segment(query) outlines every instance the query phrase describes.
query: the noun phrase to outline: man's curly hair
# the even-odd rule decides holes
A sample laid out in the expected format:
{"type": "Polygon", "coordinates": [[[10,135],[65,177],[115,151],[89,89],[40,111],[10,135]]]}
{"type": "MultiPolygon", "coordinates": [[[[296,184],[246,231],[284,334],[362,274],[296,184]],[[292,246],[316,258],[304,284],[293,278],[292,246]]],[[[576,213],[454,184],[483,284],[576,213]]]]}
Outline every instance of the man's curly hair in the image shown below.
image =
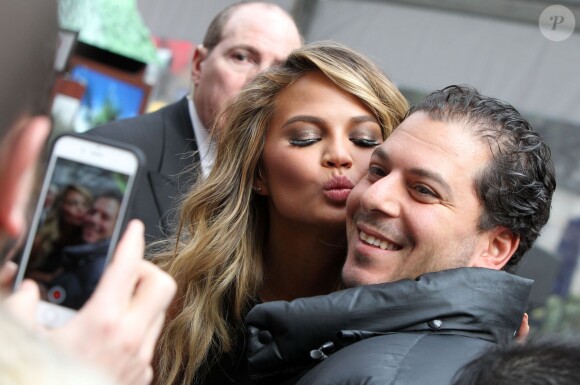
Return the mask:
{"type": "Polygon", "coordinates": [[[499,100],[482,95],[472,87],[454,85],[434,92],[410,110],[409,114],[422,111],[435,121],[452,122],[460,124],[489,146],[493,158],[475,180],[475,190],[484,210],[479,221],[479,230],[484,231],[500,226],[507,228],[520,238],[519,247],[503,269],[512,272],[522,257],[532,246],[549,218],[552,196],[556,186],[554,167],[549,147],[513,106],[499,100]]]}

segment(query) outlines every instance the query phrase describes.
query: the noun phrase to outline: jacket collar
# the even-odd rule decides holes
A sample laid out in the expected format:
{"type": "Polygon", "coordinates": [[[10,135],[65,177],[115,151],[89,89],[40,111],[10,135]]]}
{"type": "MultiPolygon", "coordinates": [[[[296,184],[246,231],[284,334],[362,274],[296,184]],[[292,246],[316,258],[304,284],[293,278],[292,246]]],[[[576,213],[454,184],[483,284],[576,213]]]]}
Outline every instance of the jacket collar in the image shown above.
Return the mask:
{"type": "Polygon", "coordinates": [[[191,165],[198,160],[197,155],[193,155],[197,150],[192,123],[189,113],[188,100],[184,97],[178,102],[166,107],[163,116],[163,131],[162,143],[158,144],[162,146],[163,151],[160,157],[160,163],[155,168],[160,175],[169,176],[175,176],[182,171],[185,165],[191,165]]]}
{"type": "Polygon", "coordinates": [[[156,203],[161,216],[161,227],[165,229],[172,227],[170,223],[174,217],[173,213],[175,201],[187,191],[189,187],[194,181],[194,175],[191,171],[193,166],[199,159],[197,153],[197,147],[194,137],[192,123],[188,109],[188,100],[184,97],[179,101],[166,107],[161,111],[163,122],[163,133],[159,145],[161,152],[158,157],[158,164],[151,165],[147,176],[156,203]],[[169,212],[173,214],[167,216],[169,212]]]}
{"type": "Polygon", "coordinates": [[[501,271],[479,268],[460,268],[422,275],[415,280],[405,280],[386,284],[362,286],[316,297],[298,299],[291,302],[278,301],[261,304],[250,311],[246,319],[250,335],[248,356],[250,371],[257,377],[311,364],[310,353],[329,341],[338,347],[375,335],[393,332],[421,332],[462,335],[493,341],[504,336],[513,336],[521,322],[533,281],[501,271]]]}

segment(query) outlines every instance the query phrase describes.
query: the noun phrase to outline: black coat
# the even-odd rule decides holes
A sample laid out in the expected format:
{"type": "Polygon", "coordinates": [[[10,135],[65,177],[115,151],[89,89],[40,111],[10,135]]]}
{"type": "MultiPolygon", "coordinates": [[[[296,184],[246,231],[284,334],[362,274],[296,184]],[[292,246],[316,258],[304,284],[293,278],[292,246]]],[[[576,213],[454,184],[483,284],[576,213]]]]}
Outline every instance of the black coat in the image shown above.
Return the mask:
{"type": "Polygon", "coordinates": [[[190,172],[180,175],[185,170],[199,160],[197,154],[197,147],[189,112],[187,98],[182,99],[155,112],[134,118],[116,121],[107,124],[90,130],[88,134],[112,139],[122,142],[131,144],[142,150],[146,158],[146,167],[139,184],[135,186],[136,192],[132,206],[128,214],[130,218],[139,218],[145,223],[146,242],[165,238],[169,229],[175,222],[178,202],[194,181],[194,173],[190,172]]]}
{"type": "Polygon", "coordinates": [[[520,324],[525,310],[532,281],[505,272],[479,268],[463,268],[422,275],[418,280],[405,280],[387,284],[363,286],[336,292],[329,295],[295,300],[291,302],[279,301],[260,304],[252,309],[245,320],[250,332],[248,361],[251,375],[259,383],[294,383],[302,385],[363,384],[429,385],[449,384],[457,370],[499,339],[513,336],[520,324]]]}
{"type": "Polygon", "coordinates": [[[63,248],[59,257],[59,260],[62,266],[62,270],[50,283],[46,284],[47,294],[49,301],[74,309],[80,309],[90,297],[94,291],[105,268],[106,261],[110,245],[110,238],[96,243],[68,246],[63,248]],[[58,300],[53,296],[58,292],[58,300]]]}

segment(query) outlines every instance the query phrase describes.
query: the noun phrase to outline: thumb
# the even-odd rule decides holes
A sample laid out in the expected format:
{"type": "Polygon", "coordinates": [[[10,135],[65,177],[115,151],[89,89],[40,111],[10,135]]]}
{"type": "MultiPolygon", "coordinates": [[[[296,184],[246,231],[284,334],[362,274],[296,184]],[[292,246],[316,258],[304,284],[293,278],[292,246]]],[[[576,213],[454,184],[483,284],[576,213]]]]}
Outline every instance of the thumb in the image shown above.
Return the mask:
{"type": "Polygon", "coordinates": [[[25,324],[28,328],[35,328],[36,322],[36,307],[40,299],[39,289],[36,283],[33,280],[25,279],[16,291],[7,297],[4,303],[6,309],[25,324]]]}
{"type": "Polygon", "coordinates": [[[7,261],[0,269],[0,289],[7,292],[11,289],[14,279],[16,275],[18,266],[12,261],[7,261]]]}

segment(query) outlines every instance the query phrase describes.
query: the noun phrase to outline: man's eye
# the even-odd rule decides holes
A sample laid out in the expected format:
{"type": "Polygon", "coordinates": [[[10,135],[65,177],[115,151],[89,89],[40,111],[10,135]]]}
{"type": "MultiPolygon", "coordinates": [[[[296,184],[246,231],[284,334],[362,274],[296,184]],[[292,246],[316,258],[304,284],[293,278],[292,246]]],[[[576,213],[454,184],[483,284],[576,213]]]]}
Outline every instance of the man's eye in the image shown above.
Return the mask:
{"type": "Polygon", "coordinates": [[[370,166],[368,170],[368,174],[370,178],[379,179],[384,177],[388,174],[382,168],[375,166],[370,166]]]}
{"type": "Polygon", "coordinates": [[[322,139],[318,138],[309,138],[305,139],[290,139],[289,142],[291,145],[299,147],[305,147],[313,144],[320,141],[322,139]]]}
{"type": "Polygon", "coordinates": [[[417,192],[417,193],[423,196],[430,197],[437,197],[437,194],[434,192],[429,188],[423,185],[417,185],[412,188],[417,192]]]}
{"type": "Polygon", "coordinates": [[[374,147],[380,144],[380,142],[374,139],[370,138],[350,138],[351,142],[352,142],[357,145],[363,147],[374,147]]]}
{"type": "Polygon", "coordinates": [[[242,52],[233,52],[231,56],[233,60],[234,60],[241,63],[253,63],[255,62],[251,57],[249,54],[242,52]]]}

